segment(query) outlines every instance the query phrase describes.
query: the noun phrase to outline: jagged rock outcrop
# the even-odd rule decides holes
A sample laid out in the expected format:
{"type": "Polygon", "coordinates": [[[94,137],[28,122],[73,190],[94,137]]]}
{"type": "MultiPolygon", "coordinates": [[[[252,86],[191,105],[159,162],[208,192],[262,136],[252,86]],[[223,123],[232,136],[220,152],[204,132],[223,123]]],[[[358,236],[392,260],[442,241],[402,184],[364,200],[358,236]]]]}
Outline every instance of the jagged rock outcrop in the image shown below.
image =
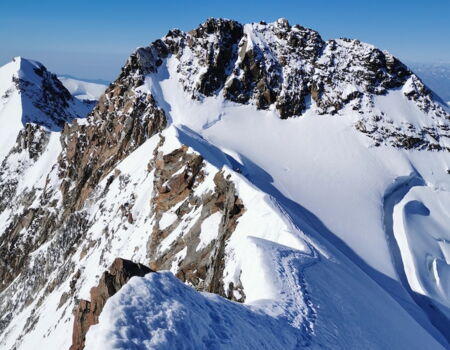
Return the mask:
{"type": "Polygon", "coordinates": [[[58,79],[56,75],[48,71],[45,66],[38,62],[18,57],[14,59],[17,63],[18,67],[18,74],[13,76],[12,80],[16,88],[22,96],[22,107],[23,109],[22,122],[25,126],[28,123],[34,123],[43,126],[52,131],[60,131],[66,123],[69,123],[76,118],[84,118],[91,108],[82,102],[74,98],[58,79]]]}
{"type": "Polygon", "coordinates": [[[176,55],[179,60],[178,68],[182,77],[180,81],[186,90],[193,93],[194,98],[216,94],[223,88],[223,94],[227,99],[240,103],[255,102],[258,108],[265,109],[272,105],[276,106],[282,118],[302,115],[306,108],[306,97],[311,96],[316,103],[321,113],[336,113],[352,100],[357,99],[364,94],[384,94],[389,89],[402,86],[413,73],[391,55],[361,41],[348,39],[324,41],[316,31],[297,25],[291,26],[285,18],[269,24],[262,22],[243,26],[235,21],[219,19],[210,19],[195,30],[185,33],[178,30],[170,31],[163,40],[172,54],[176,55]],[[362,89],[340,94],[350,83],[362,89]]]}
{"type": "Polygon", "coordinates": [[[179,30],[172,30],[161,40],[156,41],[148,47],[139,49],[134,55],[141,56],[143,51],[153,53],[145,55],[149,73],[157,70],[158,64],[170,54],[176,56],[179,81],[192,98],[200,100],[204,97],[222,94],[228,100],[245,104],[251,103],[262,109],[276,108],[281,118],[301,116],[313,105],[317,114],[338,114],[346,108],[360,113],[354,127],[374,140],[374,145],[387,144],[400,148],[411,149],[447,150],[448,146],[441,138],[450,138],[449,127],[450,116],[441,105],[435,102],[431,91],[402,63],[389,53],[357,40],[343,39],[324,41],[316,31],[297,25],[291,26],[285,18],[269,24],[263,22],[243,25],[234,21],[221,19],[210,19],[194,30],[186,33],[179,30]],[[419,109],[429,114],[430,118],[428,125],[415,126],[399,124],[385,117],[383,112],[374,108],[375,96],[383,96],[400,88],[404,96],[415,101],[419,109]]]}
{"type": "MultiPolygon", "coordinates": [[[[47,177],[46,184],[57,173],[60,190],[62,194],[63,203],[58,203],[60,197],[57,188],[45,185],[37,189],[30,189],[19,195],[25,199],[21,204],[10,208],[12,218],[0,241],[0,250],[2,254],[0,273],[1,278],[0,291],[22,272],[22,268],[29,262],[29,253],[52,238],[58,229],[63,230],[76,210],[81,208],[84,202],[92,190],[113,167],[147,139],[162,129],[166,122],[163,111],[155,106],[152,95],[134,93],[133,86],[125,85],[122,80],[118,80],[107,91],[87,121],[78,124],[76,119],[72,125],[66,124],[61,136],[63,150],[59,156],[58,167],[53,169],[47,177]],[[40,204],[35,208],[29,207],[35,199],[40,204]],[[58,205],[63,211],[57,213],[52,209],[58,205]],[[32,235],[25,235],[23,230],[33,232],[32,235]]],[[[3,167],[0,177],[4,179],[0,188],[0,194],[4,200],[1,205],[5,210],[8,202],[16,194],[17,178],[10,173],[17,173],[22,168],[28,168],[48,142],[48,131],[33,125],[26,127],[18,137],[16,146],[11,150],[10,158],[19,153],[24,158],[23,162],[3,167]],[[28,152],[28,156],[23,152],[28,152]]],[[[79,231],[78,238],[84,233],[79,231]]]]}
{"type": "MultiPolygon", "coordinates": [[[[53,124],[38,123],[46,127],[29,124],[20,132],[16,144],[4,161],[0,170],[0,213],[3,221],[0,236],[0,342],[14,334],[13,346],[18,349],[28,333],[49,334],[55,330],[39,329],[46,308],[54,310],[58,322],[51,323],[54,328],[71,319],[70,312],[78,296],[96,279],[88,268],[105,268],[119,255],[147,264],[154,270],[170,270],[180,279],[198,290],[215,293],[235,301],[244,302],[247,297],[237,268],[225,279],[225,267],[233,252],[227,250],[240,222],[249,211],[228,169],[220,169],[226,162],[213,165],[199,152],[181,143],[173,128],[165,129],[170,122],[170,108],[162,103],[153,89],[153,77],[166,74],[168,59],[175,63],[178,82],[196,103],[215,96],[234,103],[254,105],[258,109],[275,110],[282,119],[302,116],[313,110],[314,114],[347,118],[350,110],[354,128],[369,137],[375,145],[391,145],[402,149],[449,150],[445,140],[450,139],[449,115],[433,98],[432,94],[415,75],[393,56],[356,40],[346,39],[323,41],[317,32],[297,25],[292,26],[284,19],[275,22],[243,25],[231,20],[210,19],[193,31],[172,30],[165,37],[137,50],[131,55],[118,78],[105,92],[88,118],[67,123],[75,117],[61,112],[61,119],[55,119],[70,100],[48,72],[38,65],[32,71],[47,82],[32,88],[44,90],[40,99],[47,102],[34,106],[43,113],[48,113],[53,124]],[[391,93],[399,93],[429,117],[419,126],[389,118],[375,101],[391,93]],[[30,185],[26,180],[28,176],[36,176],[36,183],[30,185]],[[60,134],[50,133],[45,127],[56,130],[63,128],[60,134]]],[[[82,301],[76,314],[74,349],[80,348],[88,328],[97,318],[107,298],[117,291],[130,276],[106,272],[91,296],[91,302],[82,301]]],[[[20,90],[32,87],[19,77],[15,82],[20,90]]]]}
{"type": "Polygon", "coordinates": [[[84,349],[85,337],[90,327],[98,323],[98,319],[107,300],[116,293],[128,282],[131,277],[137,276],[142,277],[149,273],[154,272],[149,268],[144,265],[135,263],[127,259],[116,258],[109,268],[109,271],[105,271],[99,281],[98,285],[90,290],[91,301],[84,300],[80,300],[74,312],[74,318],[72,338],[72,344],[69,350],[80,350],[84,349]]]}
{"type": "Polygon", "coordinates": [[[87,197],[103,177],[107,175],[117,164],[149,138],[164,128],[166,124],[166,119],[163,110],[157,106],[152,96],[135,90],[141,80],[145,71],[139,67],[133,67],[135,61],[131,58],[123,70],[129,75],[123,73],[105,92],[100,99],[98,104],[88,118],[87,123],[79,124],[75,122],[72,126],[67,125],[61,135],[63,150],[59,157],[59,171],[58,176],[62,179],[61,190],[67,210],[80,209],[87,197]]]}
{"type": "MultiPolygon", "coordinates": [[[[16,195],[16,191],[18,183],[18,179],[31,164],[37,161],[44,151],[49,142],[50,136],[50,132],[41,126],[33,124],[26,124],[26,126],[21,130],[17,136],[16,144],[1,164],[0,173],[0,213],[4,210],[16,195]],[[20,160],[16,161],[18,157],[20,160]]],[[[29,199],[25,199],[30,205],[30,200],[32,200],[33,194],[28,194],[29,199]]]]}
{"type": "Polygon", "coordinates": [[[241,285],[234,285],[224,286],[223,279],[223,272],[225,256],[225,245],[235,229],[239,218],[245,210],[242,200],[237,196],[234,184],[226,178],[222,171],[215,174],[205,174],[203,159],[200,155],[188,151],[188,147],[183,146],[165,155],[155,149],[155,157],[149,166],[155,169],[154,194],[152,200],[155,222],[149,244],[148,255],[150,259],[150,266],[156,270],[165,269],[171,269],[183,281],[202,291],[212,292],[237,301],[244,301],[245,295],[241,285]],[[200,238],[202,224],[214,215],[220,215],[220,221],[217,231],[217,236],[206,244],[202,243],[200,238]],[[213,178],[214,188],[206,193],[196,193],[196,188],[202,184],[208,175],[213,178]],[[170,224],[163,227],[161,219],[173,207],[176,218],[170,224]],[[167,249],[163,243],[166,238],[176,235],[167,249]]]}

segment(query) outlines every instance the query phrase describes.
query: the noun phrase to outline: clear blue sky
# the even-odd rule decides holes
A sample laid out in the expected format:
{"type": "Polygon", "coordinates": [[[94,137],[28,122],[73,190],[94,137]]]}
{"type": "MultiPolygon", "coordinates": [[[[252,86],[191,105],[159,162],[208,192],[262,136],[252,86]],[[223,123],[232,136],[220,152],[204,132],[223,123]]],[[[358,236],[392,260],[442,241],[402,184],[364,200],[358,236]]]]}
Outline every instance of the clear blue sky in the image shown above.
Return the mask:
{"type": "Polygon", "coordinates": [[[19,55],[41,61],[53,72],[69,74],[85,78],[114,80],[128,56],[136,47],[145,45],[162,36],[171,28],[190,30],[209,17],[221,17],[230,18],[243,22],[272,21],[284,16],[293,24],[297,23],[319,31],[324,39],[344,37],[356,38],[390,51],[402,60],[416,62],[450,62],[450,0],[313,0],[237,1],[233,0],[215,1],[172,1],[168,0],[150,1],[83,0],[71,1],[42,0],[2,1],[0,16],[0,66],[19,55]]]}

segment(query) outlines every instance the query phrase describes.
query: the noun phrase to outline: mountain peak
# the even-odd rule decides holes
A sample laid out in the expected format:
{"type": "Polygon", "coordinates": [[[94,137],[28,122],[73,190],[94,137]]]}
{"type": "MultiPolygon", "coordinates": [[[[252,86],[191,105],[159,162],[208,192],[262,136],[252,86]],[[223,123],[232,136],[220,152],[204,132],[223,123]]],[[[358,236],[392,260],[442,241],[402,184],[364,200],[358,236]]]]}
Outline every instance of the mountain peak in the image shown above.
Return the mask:
{"type": "Polygon", "coordinates": [[[34,69],[42,69],[42,68],[46,69],[44,65],[41,63],[35,60],[29,59],[21,56],[17,56],[13,58],[12,62],[17,63],[20,69],[20,70],[24,71],[24,73],[31,68],[34,69]]]}
{"type": "Polygon", "coordinates": [[[219,96],[230,102],[247,105],[253,105],[262,110],[275,110],[282,119],[302,116],[309,112],[321,115],[342,115],[350,113],[356,114],[355,128],[373,140],[375,146],[383,144],[404,148],[431,149],[450,149],[443,139],[449,137],[448,114],[446,108],[411,70],[390,53],[358,40],[343,38],[324,41],[318,32],[298,25],[291,26],[286,19],[281,18],[271,23],[260,22],[243,25],[233,20],[210,18],[205,22],[189,32],[173,30],[147,47],[140,48],[130,56],[120,79],[131,79],[136,86],[144,84],[146,74],[156,74],[165,60],[172,59],[176,68],[179,82],[192,99],[201,101],[208,97],[219,96]],[[377,109],[377,100],[390,100],[389,96],[400,91],[397,102],[404,107],[408,105],[426,114],[422,121],[403,112],[401,120],[387,112],[385,107],[377,109]]]}
{"type": "Polygon", "coordinates": [[[11,73],[18,78],[31,81],[37,81],[41,79],[43,75],[47,70],[45,66],[41,63],[37,61],[20,56],[16,56],[6,66],[10,65],[11,73]]]}
{"type": "Polygon", "coordinates": [[[52,131],[58,131],[62,129],[65,123],[69,123],[75,118],[84,118],[89,111],[89,107],[80,101],[75,100],[69,92],[58,79],[56,75],[48,71],[46,67],[40,62],[18,56],[9,63],[0,68],[0,77],[2,82],[0,88],[0,92],[2,96],[2,105],[6,105],[12,93],[16,92],[20,98],[20,107],[16,108],[17,111],[21,111],[20,119],[23,125],[30,123],[41,125],[52,131]]]}
{"type": "Polygon", "coordinates": [[[285,28],[289,28],[290,26],[289,21],[285,18],[280,18],[278,19],[277,19],[275,23],[280,27],[285,28]]]}
{"type": "MultiPolygon", "coordinates": [[[[175,28],[164,37],[132,53],[117,79],[108,87],[87,119],[64,127],[59,134],[28,123],[15,140],[15,148],[4,158],[0,172],[0,296],[0,346],[17,350],[69,348],[71,324],[74,345],[97,350],[151,343],[160,348],[176,348],[183,344],[196,348],[260,348],[287,349],[310,348],[437,349],[448,348],[450,320],[449,232],[450,177],[450,116],[413,72],[391,54],[351,38],[324,41],[316,31],[283,21],[243,24],[232,20],[211,18],[187,33],[175,28]],[[154,271],[171,270],[140,277],[109,272],[100,277],[102,272],[118,257],[148,266],[154,271]],[[101,292],[113,282],[115,294],[101,292]],[[89,306],[100,306],[96,312],[89,312],[89,306]],[[221,298],[196,292],[217,293],[221,298]]],[[[17,58],[7,83],[14,88],[4,101],[7,107],[17,100],[23,116],[34,110],[50,118],[72,110],[74,99],[68,98],[55,77],[41,65],[17,58]]],[[[12,117],[0,108],[0,122],[12,117]]],[[[0,143],[6,129],[0,124],[0,143]]]]}

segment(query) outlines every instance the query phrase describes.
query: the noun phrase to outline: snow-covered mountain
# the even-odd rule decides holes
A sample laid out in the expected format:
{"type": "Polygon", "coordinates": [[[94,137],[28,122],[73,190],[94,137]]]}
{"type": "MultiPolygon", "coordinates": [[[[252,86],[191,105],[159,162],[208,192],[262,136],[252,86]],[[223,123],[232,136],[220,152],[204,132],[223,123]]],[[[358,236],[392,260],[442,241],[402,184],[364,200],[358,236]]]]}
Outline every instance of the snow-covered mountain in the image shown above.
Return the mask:
{"type": "Polygon", "coordinates": [[[93,101],[97,101],[104,92],[108,85],[103,83],[97,83],[76,78],[69,76],[60,75],[58,78],[61,82],[72,95],[78,99],[83,100],[93,101]]]}
{"type": "Polygon", "coordinates": [[[51,131],[60,131],[66,122],[70,122],[74,118],[81,118],[86,116],[91,108],[79,101],[74,99],[57,78],[52,74],[41,64],[35,61],[25,59],[17,56],[13,61],[0,68],[0,122],[1,126],[0,133],[0,161],[14,145],[18,134],[26,124],[30,124],[42,126],[51,131]]]}
{"type": "MultiPolygon", "coordinates": [[[[446,349],[450,342],[450,241],[448,208],[450,204],[450,116],[448,107],[408,68],[391,55],[361,41],[345,39],[323,41],[317,32],[282,20],[242,25],[231,20],[211,19],[188,33],[173,29],[165,37],[135,51],[86,119],[68,119],[62,131],[51,132],[48,143],[36,142],[41,136],[30,123],[21,131],[33,129],[7,149],[0,176],[0,345],[6,349],[131,349],[302,349],[446,349]]],[[[0,118],[7,118],[2,108],[0,118]]]]}

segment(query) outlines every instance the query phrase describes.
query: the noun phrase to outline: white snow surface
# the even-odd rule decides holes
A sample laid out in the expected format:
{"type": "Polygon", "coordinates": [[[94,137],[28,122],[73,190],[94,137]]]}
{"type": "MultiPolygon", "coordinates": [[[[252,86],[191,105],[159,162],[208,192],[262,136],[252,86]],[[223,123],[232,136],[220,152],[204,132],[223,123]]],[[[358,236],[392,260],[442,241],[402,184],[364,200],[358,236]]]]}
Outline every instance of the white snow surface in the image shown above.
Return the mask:
{"type": "Polygon", "coordinates": [[[72,95],[78,99],[82,100],[97,101],[104,92],[108,86],[104,84],[95,83],[91,82],[64,76],[58,76],[58,78],[66,88],[72,95]]]}
{"type": "Polygon", "coordinates": [[[20,94],[13,86],[12,78],[20,69],[20,62],[16,60],[0,67],[0,135],[0,162],[4,158],[14,144],[16,140],[17,135],[23,126],[21,121],[22,111],[22,107],[20,94]]]}
{"type": "MultiPolygon", "coordinates": [[[[29,89],[28,93],[33,94],[35,88],[41,84],[41,78],[33,71],[43,66],[38,62],[20,57],[16,57],[10,62],[0,68],[0,163],[4,158],[14,145],[18,134],[25,124],[29,122],[36,123],[44,122],[45,125],[48,125],[55,129],[59,129],[52,122],[48,122],[49,117],[40,110],[36,108],[28,95],[21,92],[15,85],[13,80],[18,78],[23,79],[32,84],[29,89]]],[[[68,114],[72,114],[72,117],[85,117],[91,108],[76,100],[68,104],[70,105],[66,108],[68,114]]]]}
{"type": "MultiPolygon", "coordinates": [[[[410,349],[439,348],[438,344],[428,341],[423,330],[416,328],[416,333],[406,331],[409,321],[402,309],[393,302],[385,304],[379,301],[377,297],[369,299],[379,291],[370,290],[370,281],[367,285],[353,284],[352,275],[347,275],[344,283],[331,273],[322,268],[318,276],[312,277],[319,271],[313,271],[306,275],[314,282],[313,291],[319,300],[329,297],[331,302],[325,304],[320,316],[320,321],[315,330],[315,340],[313,344],[307,328],[295,327],[285,315],[271,316],[257,305],[244,305],[232,302],[212,294],[198,292],[178,280],[169,272],[151,273],[142,278],[134,277],[115,295],[108,300],[100,316],[99,323],[88,331],[85,350],[166,349],[266,349],[276,350],[309,348],[316,349],[332,348],[337,349],[410,349]],[[345,290],[355,297],[354,302],[340,304],[336,294],[345,290]],[[387,327],[396,328],[396,332],[386,334],[387,327]],[[338,322],[346,323],[344,329],[338,322]],[[360,285],[358,289],[351,289],[356,285],[360,285]]],[[[263,250],[277,252],[290,251],[285,247],[274,247],[270,245],[263,250]]],[[[282,263],[276,260],[270,261],[271,256],[266,256],[270,263],[282,263]]],[[[262,246],[269,243],[261,241],[262,246]]]]}
{"type": "Polygon", "coordinates": [[[222,216],[218,211],[209,217],[202,223],[201,227],[200,240],[200,244],[197,246],[197,250],[201,249],[207,246],[213,239],[217,237],[218,233],[219,226],[222,216]]]}
{"type": "MultiPolygon", "coordinates": [[[[359,115],[348,108],[337,116],[317,115],[314,103],[302,118],[280,120],[275,110],[259,111],[250,105],[239,105],[225,101],[221,95],[205,98],[201,101],[192,100],[178,83],[177,60],[171,56],[155,75],[149,75],[142,90],[150,91],[169,116],[171,125],[165,132],[204,156],[214,167],[228,169],[247,210],[228,243],[224,275],[224,283],[241,281],[246,295],[246,305],[239,305],[205,294],[199,294],[182,285],[168,273],[151,274],[142,279],[136,278],[108,302],[99,322],[88,334],[88,349],[120,349],[139,343],[144,349],[271,348],[297,348],[302,347],[344,349],[354,348],[377,349],[395,348],[440,349],[445,342],[413,300],[402,280],[393,255],[395,240],[388,239],[386,226],[397,217],[388,210],[390,194],[402,178],[416,178],[423,182],[423,187],[443,194],[448,193],[450,182],[446,170],[450,164],[449,153],[406,151],[384,146],[372,148],[368,139],[352,127],[359,115]],[[256,339],[249,335],[262,324],[264,329],[256,339]],[[253,317],[257,319],[251,329],[247,328],[253,317]]],[[[376,106],[391,120],[426,126],[427,117],[398,90],[375,99],[376,106]]],[[[202,228],[202,245],[215,237],[212,223],[206,222],[202,228]]],[[[173,233],[163,242],[168,246],[182,233],[173,233]]],[[[437,299],[446,307],[449,303],[448,295],[437,299]]],[[[424,258],[429,252],[425,249],[413,252],[424,258]]],[[[443,267],[437,267],[441,277],[445,274],[443,267]]]]}
{"type": "Polygon", "coordinates": [[[441,191],[437,188],[422,186],[413,188],[394,209],[394,231],[399,244],[408,280],[413,290],[418,293],[429,296],[447,306],[450,298],[450,211],[450,193],[446,191],[441,191]]]}

